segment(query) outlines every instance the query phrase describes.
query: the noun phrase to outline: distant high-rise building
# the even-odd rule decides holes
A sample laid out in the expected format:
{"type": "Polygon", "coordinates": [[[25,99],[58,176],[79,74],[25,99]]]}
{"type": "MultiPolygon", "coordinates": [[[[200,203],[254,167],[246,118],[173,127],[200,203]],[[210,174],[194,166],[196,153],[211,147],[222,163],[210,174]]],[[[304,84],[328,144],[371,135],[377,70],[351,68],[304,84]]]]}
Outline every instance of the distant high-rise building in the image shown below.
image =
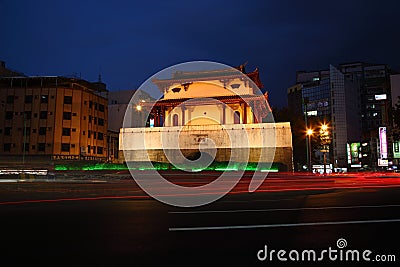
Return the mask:
{"type": "Polygon", "coordinates": [[[346,162],[349,167],[360,167],[373,168],[387,166],[394,153],[390,148],[392,144],[391,136],[393,129],[392,114],[393,98],[397,98],[400,93],[396,93],[396,83],[400,84],[400,78],[394,75],[390,76],[391,70],[386,64],[372,64],[360,62],[351,63],[341,64],[336,68],[331,66],[329,70],[315,71],[299,71],[296,75],[296,85],[288,88],[288,97],[289,107],[293,114],[298,114],[300,104],[302,108],[302,115],[306,114],[306,119],[313,116],[330,122],[332,126],[333,150],[333,161],[338,166],[346,166],[346,162]],[[384,133],[384,137],[380,134],[384,133]]]}
{"type": "Polygon", "coordinates": [[[390,84],[390,68],[384,64],[372,64],[360,62],[343,64],[338,67],[347,79],[360,83],[360,90],[359,94],[360,98],[360,110],[362,122],[362,127],[364,138],[372,137],[370,131],[377,132],[377,128],[384,126],[386,127],[390,126],[390,118],[389,120],[390,112],[391,99],[390,84]]]}
{"type": "Polygon", "coordinates": [[[390,76],[391,84],[392,103],[393,115],[393,126],[392,137],[393,145],[392,143],[393,161],[393,165],[395,166],[399,166],[400,164],[400,74],[394,74],[390,76]]]}
{"type": "Polygon", "coordinates": [[[385,64],[373,64],[361,62],[341,64],[339,68],[349,80],[360,82],[360,90],[359,94],[360,102],[360,106],[359,111],[361,116],[362,126],[362,138],[361,142],[366,150],[363,154],[367,156],[364,160],[363,164],[367,166],[375,168],[388,166],[388,159],[392,157],[392,152],[389,148],[392,142],[390,138],[392,128],[391,111],[392,97],[391,93],[390,78],[391,69],[385,64]],[[387,142],[381,139],[379,132],[383,129],[388,136],[387,142]],[[389,153],[380,153],[382,149],[387,149],[389,153]],[[383,141],[385,148],[381,147],[383,141]],[[386,163],[381,163],[382,159],[386,163]]]}
{"type": "MultiPolygon", "coordinates": [[[[350,81],[335,67],[331,65],[329,70],[315,71],[306,72],[306,71],[297,72],[296,79],[296,85],[288,88],[288,96],[289,108],[294,115],[300,115],[311,121],[317,120],[320,124],[325,123],[329,125],[332,140],[329,158],[332,165],[337,168],[344,168],[348,167],[347,144],[360,141],[361,135],[361,123],[357,109],[358,107],[358,88],[357,84],[350,81]],[[301,105],[301,110],[298,105],[301,105]]],[[[311,125],[308,122],[308,127],[316,128],[320,125],[311,125]]]]}

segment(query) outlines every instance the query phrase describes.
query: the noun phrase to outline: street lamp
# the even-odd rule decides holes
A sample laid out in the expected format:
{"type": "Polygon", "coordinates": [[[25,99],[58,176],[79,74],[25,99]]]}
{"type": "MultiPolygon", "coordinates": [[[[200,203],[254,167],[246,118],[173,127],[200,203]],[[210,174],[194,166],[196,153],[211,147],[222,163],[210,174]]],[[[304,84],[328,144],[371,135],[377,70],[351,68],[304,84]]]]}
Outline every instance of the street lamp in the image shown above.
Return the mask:
{"type": "Polygon", "coordinates": [[[324,124],[321,125],[320,132],[321,147],[322,146],[321,152],[323,152],[323,162],[324,170],[323,174],[326,175],[326,152],[329,152],[329,145],[331,140],[330,137],[329,132],[328,125],[324,123],[324,124]]]}
{"type": "Polygon", "coordinates": [[[314,132],[313,129],[307,129],[306,133],[308,137],[308,152],[309,150],[308,161],[309,170],[311,173],[312,169],[312,163],[311,165],[312,159],[312,153],[311,142],[311,138],[314,132]]]}

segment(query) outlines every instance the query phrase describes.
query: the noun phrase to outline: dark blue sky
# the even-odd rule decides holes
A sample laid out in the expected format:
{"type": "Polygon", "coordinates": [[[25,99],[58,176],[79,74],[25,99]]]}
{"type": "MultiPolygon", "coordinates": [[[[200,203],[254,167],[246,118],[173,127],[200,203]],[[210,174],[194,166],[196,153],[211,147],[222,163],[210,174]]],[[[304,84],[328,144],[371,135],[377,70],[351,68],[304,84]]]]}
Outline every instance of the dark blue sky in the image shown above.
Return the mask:
{"type": "Polygon", "coordinates": [[[208,60],[236,66],[248,60],[247,71],[259,67],[262,81],[269,92],[271,105],[280,107],[286,105],[286,88],[295,82],[295,71],[328,68],[330,64],[336,64],[353,61],[363,61],[375,63],[386,63],[395,69],[400,70],[400,20],[398,16],[400,5],[398,1],[248,1],[216,1],[210,0],[190,1],[34,1],[0,0],[0,23],[1,27],[0,60],[6,61],[8,67],[23,72],[28,75],[76,75],[90,81],[96,81],[100,72],[109,90],[119,90],[137,88],[148,78],[162,69],[178,63],[196,60],[208,60]]]}

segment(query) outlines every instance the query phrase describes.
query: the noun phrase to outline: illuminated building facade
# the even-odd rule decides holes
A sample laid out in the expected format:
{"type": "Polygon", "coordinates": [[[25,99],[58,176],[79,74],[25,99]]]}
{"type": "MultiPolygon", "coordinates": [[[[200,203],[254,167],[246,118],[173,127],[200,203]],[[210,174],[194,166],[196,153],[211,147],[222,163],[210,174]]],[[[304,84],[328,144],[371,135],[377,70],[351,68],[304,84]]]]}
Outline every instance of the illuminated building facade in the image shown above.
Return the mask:
{"type": "Polygon", "coordinates": [[[34,77],[18,76],[15,77],[0,77],[0,101],[1,105],[0,128],[0,156],[3,163],[27,164],[44,163],[50,163],[56,161],[70,161],[85,160],[103,161],[107,159],[107,142],[108,110],[107,99],[98,94],[107,90],[102,82],[92,83],[79,79],[53,76],[49,77],[45,76],[34,77]]]}
{"type": "Polygon", "coordinates": [[[257,88],[263,88],[259,78],[258,69],[245,75],[250,79],[243,79],[243,73],[229,69],[224,70],[175,72],[171,79],[164,79],[152,80],[163,94],[163,98],[153,103],[142,103],[143,109],[149,109],[150,127],[131,127],[121,129],[121,135],[125,136],[123,141],[120,145],[120,149],[125,151],[125,161],[139,162],[147,159],[147,155],[152,162],[168,162],[165,150],[180,150],[185,157],[194,158],[202,142],[208,139],[213,140],[217,148],[215,162],[228,162],[233,152],[250,149],[249,158],[241,157],[239,152],[233,154],[240,155],[233,159],[236,162],[257,162],[268,159],[261,153],[270,153],[274,148],[275,152],[274,163],[279,164],[281,170],[293,170],[292,161],[292,152],[291,131],[289,123],[271,123],[268,116],[272,116],[268,101],[268,94],[260,95],[255,93],[257,88]],[[179,131],[179,147],[166,147],[161,140],[171,138],[173,133],[179,131]],[[249,143],[241,142],[233,146],[228,137],[238,140],[247,134],[249,143]],[[146,150],[137,141],[143,132],[145,132],[146,150]],[[276,132],[276,138],[263,142],[259,136],[267,137],[276,132]]]}
{"type": "Polygon", "coordinates": [[[373,64],[362,62],[339,64],[339,68],[346,78],[354,82],[358,82],[360,86],[359,97],[359,112],[362,123],[362,136],[361,141],[364,158],[361,162],[368,168],[383,168],[390,167],[388,162],[393,163],[392,159],[393,157],[392,149],[387,149],[393,145],[391,138],[388,138],[384,148],[388,150],[387,157],[383,159],[380,151],[382,142],[380,132],[381,127],[385,127],[385,135],[391,136],[392,129],[391,110],[391,106],[392,100],[390,76],[391,70],[388,65],[382,64],[373,64]]]}
{"type": "MultiPolygon", "coordinates": [[[[347,144],[355,142],[360,142],[361,136],[361,122],[358,109],[359,107],[358,97],[359,89],[358,85],[345,78],[345,75],[335,67],[331,65],[329,70],[307,72],[303,71],[297,73],[296,84],[288,89],[288,96],[289,108],[293,114],[304,117],[308,121],[307,128],[316,128],[320,125],[311,125],[309,121],[319,121],[319,124],[326,123],[328,124],[332,141],[330,147],[328,163],[332,164],[334,168],[348,168],[348,157],[347,144]]],[[[318,148],[315,149],[318,155],[318,148]]]]}

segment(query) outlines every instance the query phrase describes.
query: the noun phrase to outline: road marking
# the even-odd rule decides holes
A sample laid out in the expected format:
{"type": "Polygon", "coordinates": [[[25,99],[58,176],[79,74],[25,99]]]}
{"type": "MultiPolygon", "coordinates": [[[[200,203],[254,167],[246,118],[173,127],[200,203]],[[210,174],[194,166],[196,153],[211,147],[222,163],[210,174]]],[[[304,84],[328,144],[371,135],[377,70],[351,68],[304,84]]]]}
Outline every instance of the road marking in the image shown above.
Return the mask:
{"type": "Polygon", "coordinates": [[[295,208],[291,208],[269,209],[253,209],[231,210],[213,210],[191,211],[171,211],[168,213],[175,214],[196,214],[219,213],[233,213],[256,212],[265,212],[288,211],[292,211],[311,210],[315,210],[338,209],[345,209],[368,208],[381,208],[400,207],[400,204],[392,204],[390,205],[376,205],[354,206],[342,206],[320,207],[313,207],[295,208]]]}
{"type": "Polygon", "coordinates": [[[400,219],[391,219],[387,220],[375,220],[347,221],[315,222],[303,223],[281,224],[273,224],[251,225],[243,225],[221,226],[216,226],[194,227],[175,227],[169,228],[169,231],[193,231],[216,230],[225,230],[248,229],[270,228],[289,227],[313,226],[335,225],[356,224],[381,223],[387,223],[400,222],[400,219]]]}
{"type": "MultiPolygon", "coordinates": [[[[278,202],[282,201],[295,200],[295,198],[287,198],[285,199],[268,199],[256,200],[252,200],[252,202],[278,202]]],[[[249,202],[246,200],[225,200],[222,202],[227,203],[240,203],[249,202]]],[[[175,212],[171,212],[169,213],[173,213],[175,212]]],[[[177,213],[179,213],[178,211],[177,213]]]]}
{"type": "Polygon", "coordinates": [[[125,199],[148,199],[151,197],[147,196],[139,196],[133,195],[135,196],[108,196],[88,197],[64,198],[52,199],[44,199],[26,200],[22,200],[10,201],[0,202],[0,205],[13,205],[37,203],[55,203],[59,202],[76,201],[83,201],[100,200],[104,200],[125,199]]]}

